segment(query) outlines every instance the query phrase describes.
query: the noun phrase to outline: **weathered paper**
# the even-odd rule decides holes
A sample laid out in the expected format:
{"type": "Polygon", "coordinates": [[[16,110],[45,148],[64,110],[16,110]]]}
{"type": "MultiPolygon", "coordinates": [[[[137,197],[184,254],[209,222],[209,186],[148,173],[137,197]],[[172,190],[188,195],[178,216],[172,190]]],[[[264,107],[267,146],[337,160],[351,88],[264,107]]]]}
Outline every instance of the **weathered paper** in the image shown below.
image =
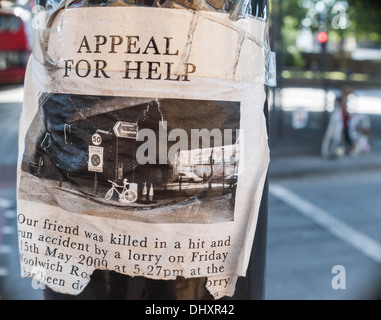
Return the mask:
{"type": "Polygon", "coordinates": [[[129,8],[80,8],[63,10],[56,18],[57,32],[46,35],[43,49],[37,48],[29,62],[26,79],[24,108],[21,120],[18,180],[18,220],[21,275],[34,277],[57,292],[77,294],[83,290],[95,269],[112,270],[126,275],[168,280],[178,277],[208,277],[206,287],[215,298],[233,295],[237,276],[245,276],[254,236],[261,197],[269,160],[266,126],[263,111],[264,99],[264,55],[262,46],[264,22],[249,18],[232,21],[224,14],[168,9],[133,7],[129,8]]]}

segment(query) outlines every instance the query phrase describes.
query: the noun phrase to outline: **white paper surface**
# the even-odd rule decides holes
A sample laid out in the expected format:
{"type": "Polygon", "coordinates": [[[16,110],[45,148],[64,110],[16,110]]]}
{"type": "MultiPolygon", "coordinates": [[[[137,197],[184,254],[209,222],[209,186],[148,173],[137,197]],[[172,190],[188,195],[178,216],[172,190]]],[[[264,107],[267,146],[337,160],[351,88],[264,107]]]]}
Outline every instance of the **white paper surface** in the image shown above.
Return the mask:
{"type": "Polygon", "coordinates": [[[112,270],[126,275],[168,280],[178,277],[208,277],[206,287],[215,298],[233,295],[237,276],[245,276],[255,232],[260,202],[269,160],[269,153],[263,108],[265,97],[263,82],[264,58],[261,46],[265,23],[249,18],[231,21],[223,14],[168,9],[134,8],[91,8],[69,9],[56,21],[63,24],[60,32],[50,34],[47,40],[47,51],[55,66],[46,63],[40,50],[36,48],[28,64],[23,112],[20,124],[20,140],[18,182],[18,225],[22,276],[34,277],[57,292],[77,294],[83,290],[95,269],[112,270]]]}

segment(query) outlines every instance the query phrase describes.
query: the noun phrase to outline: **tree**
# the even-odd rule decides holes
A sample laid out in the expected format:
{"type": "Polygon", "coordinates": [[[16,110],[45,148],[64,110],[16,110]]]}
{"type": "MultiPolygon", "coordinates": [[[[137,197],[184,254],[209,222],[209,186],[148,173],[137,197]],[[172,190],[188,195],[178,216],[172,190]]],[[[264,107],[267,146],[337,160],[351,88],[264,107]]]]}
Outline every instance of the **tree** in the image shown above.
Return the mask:
{"type": "Polygon", "coordinates": [[[366,40],[377,43],[381,41],[381,1],[367,0],[289,0],[285,1],[279,0],[275,0],[272,5],[275,15],[273,18],[280,18],[279,11],[283,17],[282,22],[282,38],[284,50],[285,65],[297,65],[301,66],[303,63],[300,53],[295,45],[296,38],[303,29],[308,28],[314,33],[321,31],[326,31],[329,35],[330,42],[336,42],[342,45],[347,37],[351,36],[359,40],[366,40]]]}
{"type": "Polygon", "coordinates": [[[367,0],[347,0],[349,5],[348,13],[351,19],[351,30],[356,33],[357,38],[361,39],[366,37],[374,41],[381,41],[381,1],[367,0]]]}
{"type": "Polygon", "coordinates": [[[282,1],[283,10],[285,20],[291,17],[294,21],[293,25],[298,30],[309,26],[314,33],[318,30],[322,23],[319,18],[324,20],[328,32],[333,31],[340,34],[343,38],[350,34],[355,36],[358,40],[367,37],[372,40],[377,41],[381,39],[381,1],[367,0],[289,0],[287,1],[282,1]],[[334,22],[340,22],[343,28],[334,28],[334,22]]]}

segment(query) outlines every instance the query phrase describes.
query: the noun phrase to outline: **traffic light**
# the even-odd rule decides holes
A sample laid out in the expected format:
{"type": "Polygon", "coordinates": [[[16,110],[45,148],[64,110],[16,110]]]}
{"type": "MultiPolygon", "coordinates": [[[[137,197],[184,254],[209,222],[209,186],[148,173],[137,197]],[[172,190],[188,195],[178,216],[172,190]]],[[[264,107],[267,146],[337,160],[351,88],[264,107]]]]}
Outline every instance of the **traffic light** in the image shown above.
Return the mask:
{"type": "Polygon", "coordinates": [[[328,41],[328,34],[326,32],[322,31],[318,33],[317,38],[319,42],[319,43],[324,44],[328,41]]]}

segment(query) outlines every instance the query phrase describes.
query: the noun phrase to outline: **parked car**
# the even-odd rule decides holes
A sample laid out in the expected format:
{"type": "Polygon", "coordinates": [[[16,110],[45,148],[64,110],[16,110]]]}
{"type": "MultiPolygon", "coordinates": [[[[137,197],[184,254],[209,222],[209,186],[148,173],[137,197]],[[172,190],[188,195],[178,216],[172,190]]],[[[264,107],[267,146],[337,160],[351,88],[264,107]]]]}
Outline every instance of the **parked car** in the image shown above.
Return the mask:
{"type": "Polygon", "coordinates": [[[19,7],[15,7],[11,8],[4,8],[0,9],[0,84],[23,84],[27,63],[31,50],[31,45],[29,41],[29,29],[30,13],[27,11],[19,7]]]}
{"type": "Polygon", "coordinates": [[[188,182],[192,183],[195,182],[202,182],[202,179],[194,173],[190,172],[179,172],[178,174],[177,181],[188,182]]]}

